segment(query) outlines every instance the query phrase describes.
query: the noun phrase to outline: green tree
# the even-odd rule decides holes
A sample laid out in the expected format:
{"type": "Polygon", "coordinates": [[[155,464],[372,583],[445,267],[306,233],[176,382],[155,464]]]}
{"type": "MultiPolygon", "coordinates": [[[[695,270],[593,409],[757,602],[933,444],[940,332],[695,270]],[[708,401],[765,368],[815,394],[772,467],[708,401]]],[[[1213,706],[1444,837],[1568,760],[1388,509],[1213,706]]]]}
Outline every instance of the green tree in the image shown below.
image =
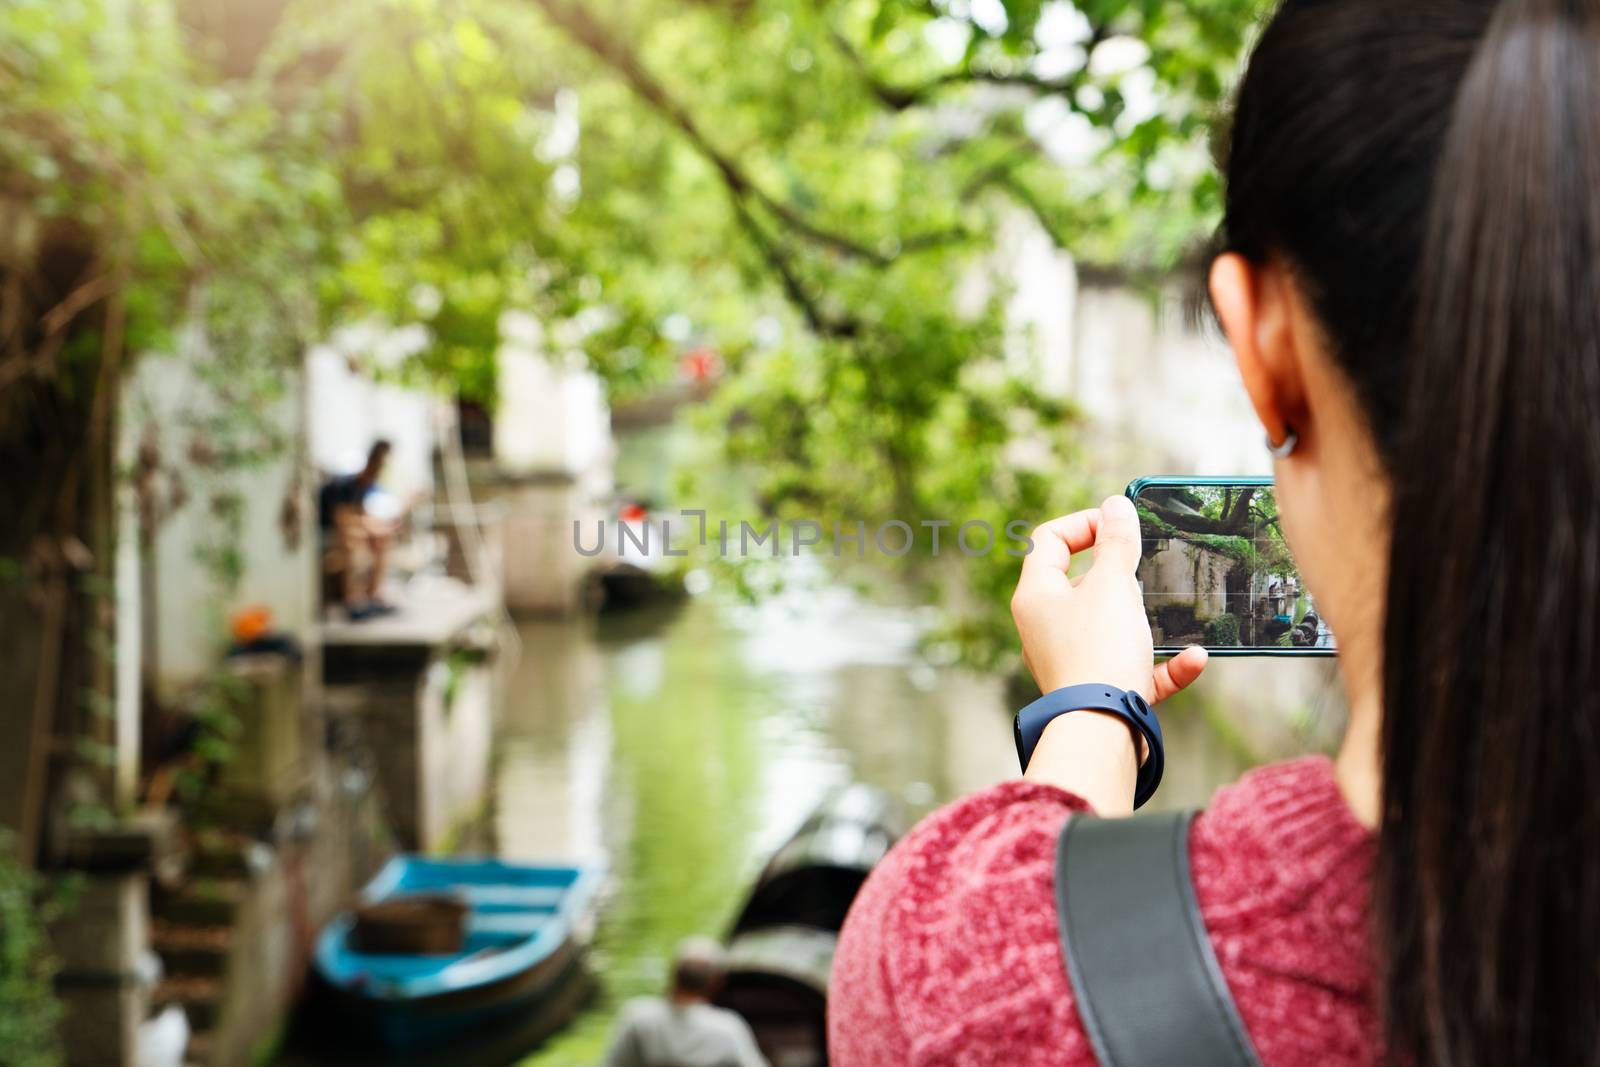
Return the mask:
{"type": "MultiPolygon", "coordinates": [[[[620,400],[671,380],[686,339],[716,347],[729,370],[708,425],[727,455],[748,469],[757,505],[776,516],[1033,520],[1073,503],[1070,403],[1035,389],[1037,356],[1005,336],[1003,285],[972,283],[995,252],[1000,220],[1025,212],[1090,269],[1156,279],[1176,265],[1216,213],[1204,132],[1252,24],[1246,0],[618,0],[14,0],[0,7],[0,456],[0,618],[38,620],[7,646],[0,669],[31,697],[29,715],[67,735],[92,734],[93,642],[108,576],[113,427],[119,381],[134,354],[163,348],[175,325],[199,319],[214,337],[214,389],[240,417],[179,429],[203,455],[241,460],[267,429],[250,427],[283,367],[335,322],[366,316],[427,326],[431,343],[396,374],[491,402],[501,315],[524,310],[542,322],[553,358],[587,362],[620,400]],[[246,429],[232,444],[211,439],[235,422],[246,429]]],[[[980,662],[1004,649],[1003,594],[1015,562],[999,552],[952,584],[952,636],[980,662]]],[[[35,824],[42,799],[35,788],[4,816],[35,824]]]]}
{"type": "MultiPolygon", "coordinates": [[[[228,426],[249,428],[260,397],[320,326],[319,266],[336,264],[331,239],[346,202],[337,175],[322,162],[334,132],[314,125],[334,112],[284,111],[264,81],[223,81],[195,50],[198,43],[170,4],[82,0],[18,0],[0,6],[0,424],[0,615],[8,639],[0,645],[0,669],[23,696],[12,722],[23,742],[0,747],[0,822],[21,828],[20,857],[30,863],[44,801],[43,758],[30,738],[106,739],[106,599],[110,576],[115,427],[120,383],[135,353],[165,348],[174,329],[185,321],[200,321],[217,341],[216,389],[233,410],[228,426]]],[[[241,450],[203,441],[200,426],[191,426],[190,455],[224,456],[241,450]]],[[[85,774],[104,775],[104,767],[84,765],[85,774]]]]}
{"type": "Polygon", "coordinates": [[[21,1067],[51,1067],[62,1062],[56,1029],[62,1014],[51,987],[57,964],[49,954],[45,934],[45,924],[61,916],[62,896],[47,894],[39,878],[13,854],[14,837],[0,829],[0,1047],[5,1049],[6,1062],[21,1067]]]}
{"type": "MultiPolygon", "coordinates": [[[[1006,217],[1025,212],[1089,268],[1140,281],[1169,273],[1211,223],[1218,200],[1205,134],[1250,25],[1251,4],[920,0],[631,0],[627,4],[547,0],[369,0],[290,22],[283,62],[332,50],[357,129],[343,166],[359,220],[339,275],[348,310],[381,307],[393,320],[426,319],[435,339],[413,368],[492,399],[495,322],[506,307],[532,309],[546,324],[556,356],[586,359],[620,399],[669,381],[686,342],[714,345],[731,373],[704,426],[752,476],[754,502],[771,515],[883,519],[1038,520],[1079,500],[1070,447],[1071,404],[1037,390],[1037,355],[1006,343],[1001,287],[973,285],[1006,217]],[[1041,446],[1026,465],[1007,449],[1020,435],[1041,446]]],[[[1016,560],[998,552],[962,576],[974,608],[954,614],[951,633],[970,657],[988,662],[1007,644],[1003,605],[1016,560]]],[[[949,570],[913,564],[932,581],[949,570]]]]}

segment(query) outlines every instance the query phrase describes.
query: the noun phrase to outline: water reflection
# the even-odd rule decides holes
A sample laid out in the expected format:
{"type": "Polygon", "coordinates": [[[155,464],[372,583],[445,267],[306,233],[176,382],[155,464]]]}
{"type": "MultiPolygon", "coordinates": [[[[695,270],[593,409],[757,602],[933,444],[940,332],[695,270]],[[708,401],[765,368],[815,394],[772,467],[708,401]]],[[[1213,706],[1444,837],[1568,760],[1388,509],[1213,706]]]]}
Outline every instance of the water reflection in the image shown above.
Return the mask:
{"type": "MultiPolygon", "coordinates": [[[[908,816],[1016,773],[1009,714],[999,681],[928,666],[916,656],[920,613],[868,604],[846,589],[829,588],[746,607],[708,594],[670,610],[598,622],[526,623],[520,629],[525,651],[504,712],[497,766],[495,824],[501,852],[512,860],[572,857],[605,861],[615,880],[592,959],[603,989],[591,1009],[569,1030],[526,1061],[529,1065],[589,1065],[598,1060],[617,1006],[628,997],[660,990],[673,943],[691,933],[723,934],[762,862],[830,789],[851,780],[877,785],[902,800],[908,816]]],[[[1201,803],[1215,785],[1236,776],[1248,756],[1209,726],[1197,707],[1173,707],[1163,717],[1173,755],[1163,799],[1170,803],[1201,803]]]]}

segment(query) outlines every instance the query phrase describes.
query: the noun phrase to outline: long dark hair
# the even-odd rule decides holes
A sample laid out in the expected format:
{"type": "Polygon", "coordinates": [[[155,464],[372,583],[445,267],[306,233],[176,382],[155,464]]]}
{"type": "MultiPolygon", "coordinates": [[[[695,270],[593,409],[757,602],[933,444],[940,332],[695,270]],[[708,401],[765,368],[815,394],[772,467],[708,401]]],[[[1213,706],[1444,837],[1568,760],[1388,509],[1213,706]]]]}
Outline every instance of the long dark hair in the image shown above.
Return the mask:
{"type": "Polygon", "coordinates": [[[1224,246],[1254,259],[1286,262],[1308,291],[1334,351],[1359,393],[1392,484],[1392,524],[1384,646],[1383,803],[1373,912],[1389,1051],[1399,1059],[1449,1064],[1600,1063],[1600,555],[1600,0],[1287,0],[1264,31],[1241,84],[1228,144],[1224,246]]]}

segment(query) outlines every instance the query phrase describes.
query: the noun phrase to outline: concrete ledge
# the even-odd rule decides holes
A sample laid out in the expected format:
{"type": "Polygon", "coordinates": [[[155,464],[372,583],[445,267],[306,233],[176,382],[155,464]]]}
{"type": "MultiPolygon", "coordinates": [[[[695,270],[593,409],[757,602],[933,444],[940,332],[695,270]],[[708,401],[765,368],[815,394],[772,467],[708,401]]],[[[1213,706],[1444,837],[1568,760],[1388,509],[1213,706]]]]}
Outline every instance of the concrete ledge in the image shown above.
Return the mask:
{"type": "Polygon", "coordinates": [[[498,590],[484,586],[473,586],[451,579],[436,579],[425,583],[417,582],[407,591],[408,598],[395,614],[359,622],[340,620],[323,622],[318,629],[320,640],[327,653],[336,654],[341,650],[408,650],[431,649],[449,644],[479,619],[493,616],[500,611],[501,599],[498,590]]]}
{"type": "Polygon", "coordinates": [[[403,610],[390,617],[359,623],[330,623],[323,626],[323,697],[326,716],[370,751],[396,837],[406,849],[441,850],[469,837],[465,829],[480,821],[487,789],[494,712],[492,667],[495,653],[492,644],[480,642],[473,630],[483,620],[496,619],[502,607],[497,589],[442,578],[417,584],[403,610]]]}

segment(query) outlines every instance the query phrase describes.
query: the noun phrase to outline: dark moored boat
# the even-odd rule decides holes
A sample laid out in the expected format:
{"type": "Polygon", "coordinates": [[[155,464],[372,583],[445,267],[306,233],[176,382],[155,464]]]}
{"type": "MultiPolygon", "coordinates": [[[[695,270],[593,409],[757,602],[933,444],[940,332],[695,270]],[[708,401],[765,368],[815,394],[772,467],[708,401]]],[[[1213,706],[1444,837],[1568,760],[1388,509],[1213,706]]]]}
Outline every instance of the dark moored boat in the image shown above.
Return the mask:
{"type": "Polygon", "coordinates": [[[772,1067],[820,1067],[826,1063],[826,995],[837,936],[850,905],[870,870],[899,836],[895,805],[887,794],[866,786],[852,785],[828,798],[771,858],[756,883],[728,938],[728,970],[719,1003],[740,1013],[751,1025],[772,1067]]]}
{"type": "MultiPolygon", "coordinates": [[[[600,874],[588,868],[513,864],[484,859],[440,859],[401,855],[390,861],[363,891],[363,906],[335,918],[319,935],[315,959],[318,976],[332,994],[342,1027],[355,1026],[393,1048],[413,1048],[481,1030],[485,1025],[536,1012],[546,1003],[563,999],[564,986],[578,979],[577,963],[591,928],[600,874]],[[441,913],[451,901],[458,902],[457,927],[448,945],[416,943],[409,953],[378,943],[357,924],[363,909],[441,913]]],[[[419,936],[438,941],[436,933],[425,930],[419,936]]]]}

